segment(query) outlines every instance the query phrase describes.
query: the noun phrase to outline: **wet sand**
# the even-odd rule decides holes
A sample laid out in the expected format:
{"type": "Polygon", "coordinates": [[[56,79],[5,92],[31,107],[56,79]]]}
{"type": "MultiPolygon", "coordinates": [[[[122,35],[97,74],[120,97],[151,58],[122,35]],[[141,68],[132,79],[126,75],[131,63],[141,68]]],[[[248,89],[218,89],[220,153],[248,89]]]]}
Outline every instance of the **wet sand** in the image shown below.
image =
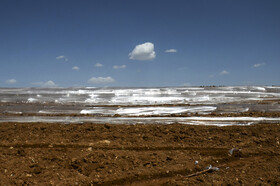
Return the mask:
{"type": "Polygon", "coordinates": [[[249,185],[253,184],[276,185],[280,183],[280,124],[263,124],[248,126],[229,126],[225,127],[180,125],[137,125],[83,124],[72,124],[28,123],[0,123],[0,175],[1,185],[20,185],[24,184],[37,185],[94,185],[98,184],[105,185],[207,185],[212,184],[216,185],[225,184],[238,185],[242,184],[249,185]],[[220,169],[205,169],[210,165],[220,169]],[[229,150],[234,148],[234,152],[230,155],[229,150]]]}

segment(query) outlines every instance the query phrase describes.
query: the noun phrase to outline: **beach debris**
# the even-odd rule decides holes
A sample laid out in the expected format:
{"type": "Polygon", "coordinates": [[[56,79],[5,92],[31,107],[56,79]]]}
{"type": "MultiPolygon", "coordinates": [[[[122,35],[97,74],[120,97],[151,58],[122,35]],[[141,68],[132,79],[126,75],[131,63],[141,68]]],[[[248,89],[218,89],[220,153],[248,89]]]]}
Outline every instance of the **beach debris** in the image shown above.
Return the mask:
{"type": "Polygon", "coordinates": [[[217,167],[213,167],[210,163],[210,165],[206,167],[206,170],[210,170],[219,171],[219,168],[217,167]]]}
{"type": "Polygon", "coordinates": [[[241,149],[233,148],[229,150],[229,155],[235,157],[241,157],[241,149]]]}
{"type": "Polygon", "coordinates": [[[234,148],[233,148],[229,150],[229,154],[232,155],[234,151],[238,150],[234,148]]]}
{"type": "Polygon", "coordinates": [[[217,167],[212,167],[212,170],[217,171],[221,170],[217,167]]]}
{"type": "Polygon", "coordinates": [[[210,165],[205,168],[207,171],[207,169],[211,169],[212,167],[211,163],[210,165]]]}
{"type": "Polygon", "coordinates": [[[213,167],[212,165],[210,165],[206,167],[205,170],[200,171],[186,176],[187,178],[200,175],[208,172],[218,171],[221,170],[217,167],[213,167]]]}

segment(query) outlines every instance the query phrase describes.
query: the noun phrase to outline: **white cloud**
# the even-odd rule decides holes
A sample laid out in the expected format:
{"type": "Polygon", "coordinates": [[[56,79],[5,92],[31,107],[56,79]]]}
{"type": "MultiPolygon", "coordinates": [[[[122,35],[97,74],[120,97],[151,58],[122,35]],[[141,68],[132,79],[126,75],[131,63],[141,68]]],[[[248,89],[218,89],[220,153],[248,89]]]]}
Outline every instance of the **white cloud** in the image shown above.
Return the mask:
{"type": "Polygon", "coordinates": [[[164,51],[167,53],[176,53],[178,51],[175,49],[169,49],[164,51]]]}
{"type": "Polygon", "coordinates": [[[50,80],[46,82],[39,82],[31,83],[32,85],[44,87],[47,88],[55,87],[59,86],[52,81],[52,80],[50,80]]]}
{"type": "Polygon", "coordinates": [[[56,59],[59,59],[57,60],[65,58],[65,56],[57,56],[56,59]]]}
{"type": "Polygon", "coordinates": [[[224,69],[221,73],[220,71],[220,75],[226,75],[231,73],[225,70],[224,69]]]}
{"type": "Polygon", "coordinates": [[[111,77],[109,76],[107,77],[93,77],[88,80],[88,83],[97,84],[103,84],[112,83],[116,81],[111,77]]]}
{"type": "Polygon", "coordinates": [[[77,71],[81,69],[77,66],[75,66],[71,68],[73,69],[71,70],[77,70],[77,71]]]}
{"type": "Polygon", "coordinates": [[[56,87],[57,85],[52,81],[50,80],[46,82],[41,86],[46,87],[56,87]]]}
{"type": "Polygon", "coordinates": [[[151,60],[155,58],[156,56],[154,49],[154,44],[149,42],[145,42],[147,43],[140,44],[136,46],[135,47],[131,53],[129,53],[129,59],[136,60],[151,60]]]}
{"type": "Polygon", "coordinates": [[[17,80],[13,79],[8,79],[10,80],[6,80],[6,84],[14,84],[18,81],[17,80]]]}
{"type": "Polygon", "coordinates": [[[264,64],[266,63],[261,63],[257,64],[254,64],[253,67],[256,68],[262,66],[266,65],[264,64]]]}
{"type": "Polygon", "coordinates": [[[64,61],[68,61],[68,57],[67,59],[66,56],[60,55],[62,56],[57,56],[56,59],[59,60],[63,60],[64,58],[64,61]]]}
{"type": "Polygon", "coordinates": [[[126,65],[119,65],[121,66],[114,65],[113,68],[116,69],[122,69],[126,68],[126,65]]]}
{"type": "Polygon", "coordinates": [[[103,67],[103,64],[99,63],[97,63],[96,62],[95,67],[103,67]]]}

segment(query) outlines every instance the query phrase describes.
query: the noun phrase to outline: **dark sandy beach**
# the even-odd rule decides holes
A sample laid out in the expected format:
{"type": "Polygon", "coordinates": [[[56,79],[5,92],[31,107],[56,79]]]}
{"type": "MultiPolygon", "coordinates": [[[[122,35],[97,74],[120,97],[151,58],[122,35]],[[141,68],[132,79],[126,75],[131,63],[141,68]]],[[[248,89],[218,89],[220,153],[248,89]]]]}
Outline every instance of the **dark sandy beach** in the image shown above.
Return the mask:
{"type": "Polygon", "coordinates": [[[216,185],[225,184],[237,185],[242,184],[249,185],[253,184],[276,185],[280,183],[280,124],[262,124],[250,126],[232,126],[224,127],[180,125],[132,125],[88,124],[72,124],[68,125],[62,124],[34,123],[0,123],[0,175],[1,185],[94,185],[98,184],[107,185],[203,185],[212,184],[216,185]],[[208,170],[209,164],[216,168],[208,170]],[[229,150],[234,148],[234,153],[230,154],[229,150]]]}

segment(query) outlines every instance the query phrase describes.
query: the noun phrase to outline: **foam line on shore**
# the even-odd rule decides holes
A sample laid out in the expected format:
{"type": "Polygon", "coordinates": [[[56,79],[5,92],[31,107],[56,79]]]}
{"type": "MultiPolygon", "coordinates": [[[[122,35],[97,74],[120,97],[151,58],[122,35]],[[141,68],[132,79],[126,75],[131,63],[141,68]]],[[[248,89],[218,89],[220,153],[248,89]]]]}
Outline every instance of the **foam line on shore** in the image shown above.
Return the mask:
{"type": "Polygon", "coordinates": [[[271,124],[276,123],[280,124],[280,118],[256,117],[85,117],[87,116],[81,117],[75,117],[65,116],[61,117],[41,116],[26,116],[24,117],[4,117],[0,118],[0,123],[6,122],[27,123],[37,122],[44,123],[65,123],[63,124],[71,123],[75,124],[86,123],[105,124],[103,123],[116,124],[176,124],[202,125],[226,126],[239,125],[243,126],[246,125],[250,125],[260,123],[267,123],[271,124]]]}

